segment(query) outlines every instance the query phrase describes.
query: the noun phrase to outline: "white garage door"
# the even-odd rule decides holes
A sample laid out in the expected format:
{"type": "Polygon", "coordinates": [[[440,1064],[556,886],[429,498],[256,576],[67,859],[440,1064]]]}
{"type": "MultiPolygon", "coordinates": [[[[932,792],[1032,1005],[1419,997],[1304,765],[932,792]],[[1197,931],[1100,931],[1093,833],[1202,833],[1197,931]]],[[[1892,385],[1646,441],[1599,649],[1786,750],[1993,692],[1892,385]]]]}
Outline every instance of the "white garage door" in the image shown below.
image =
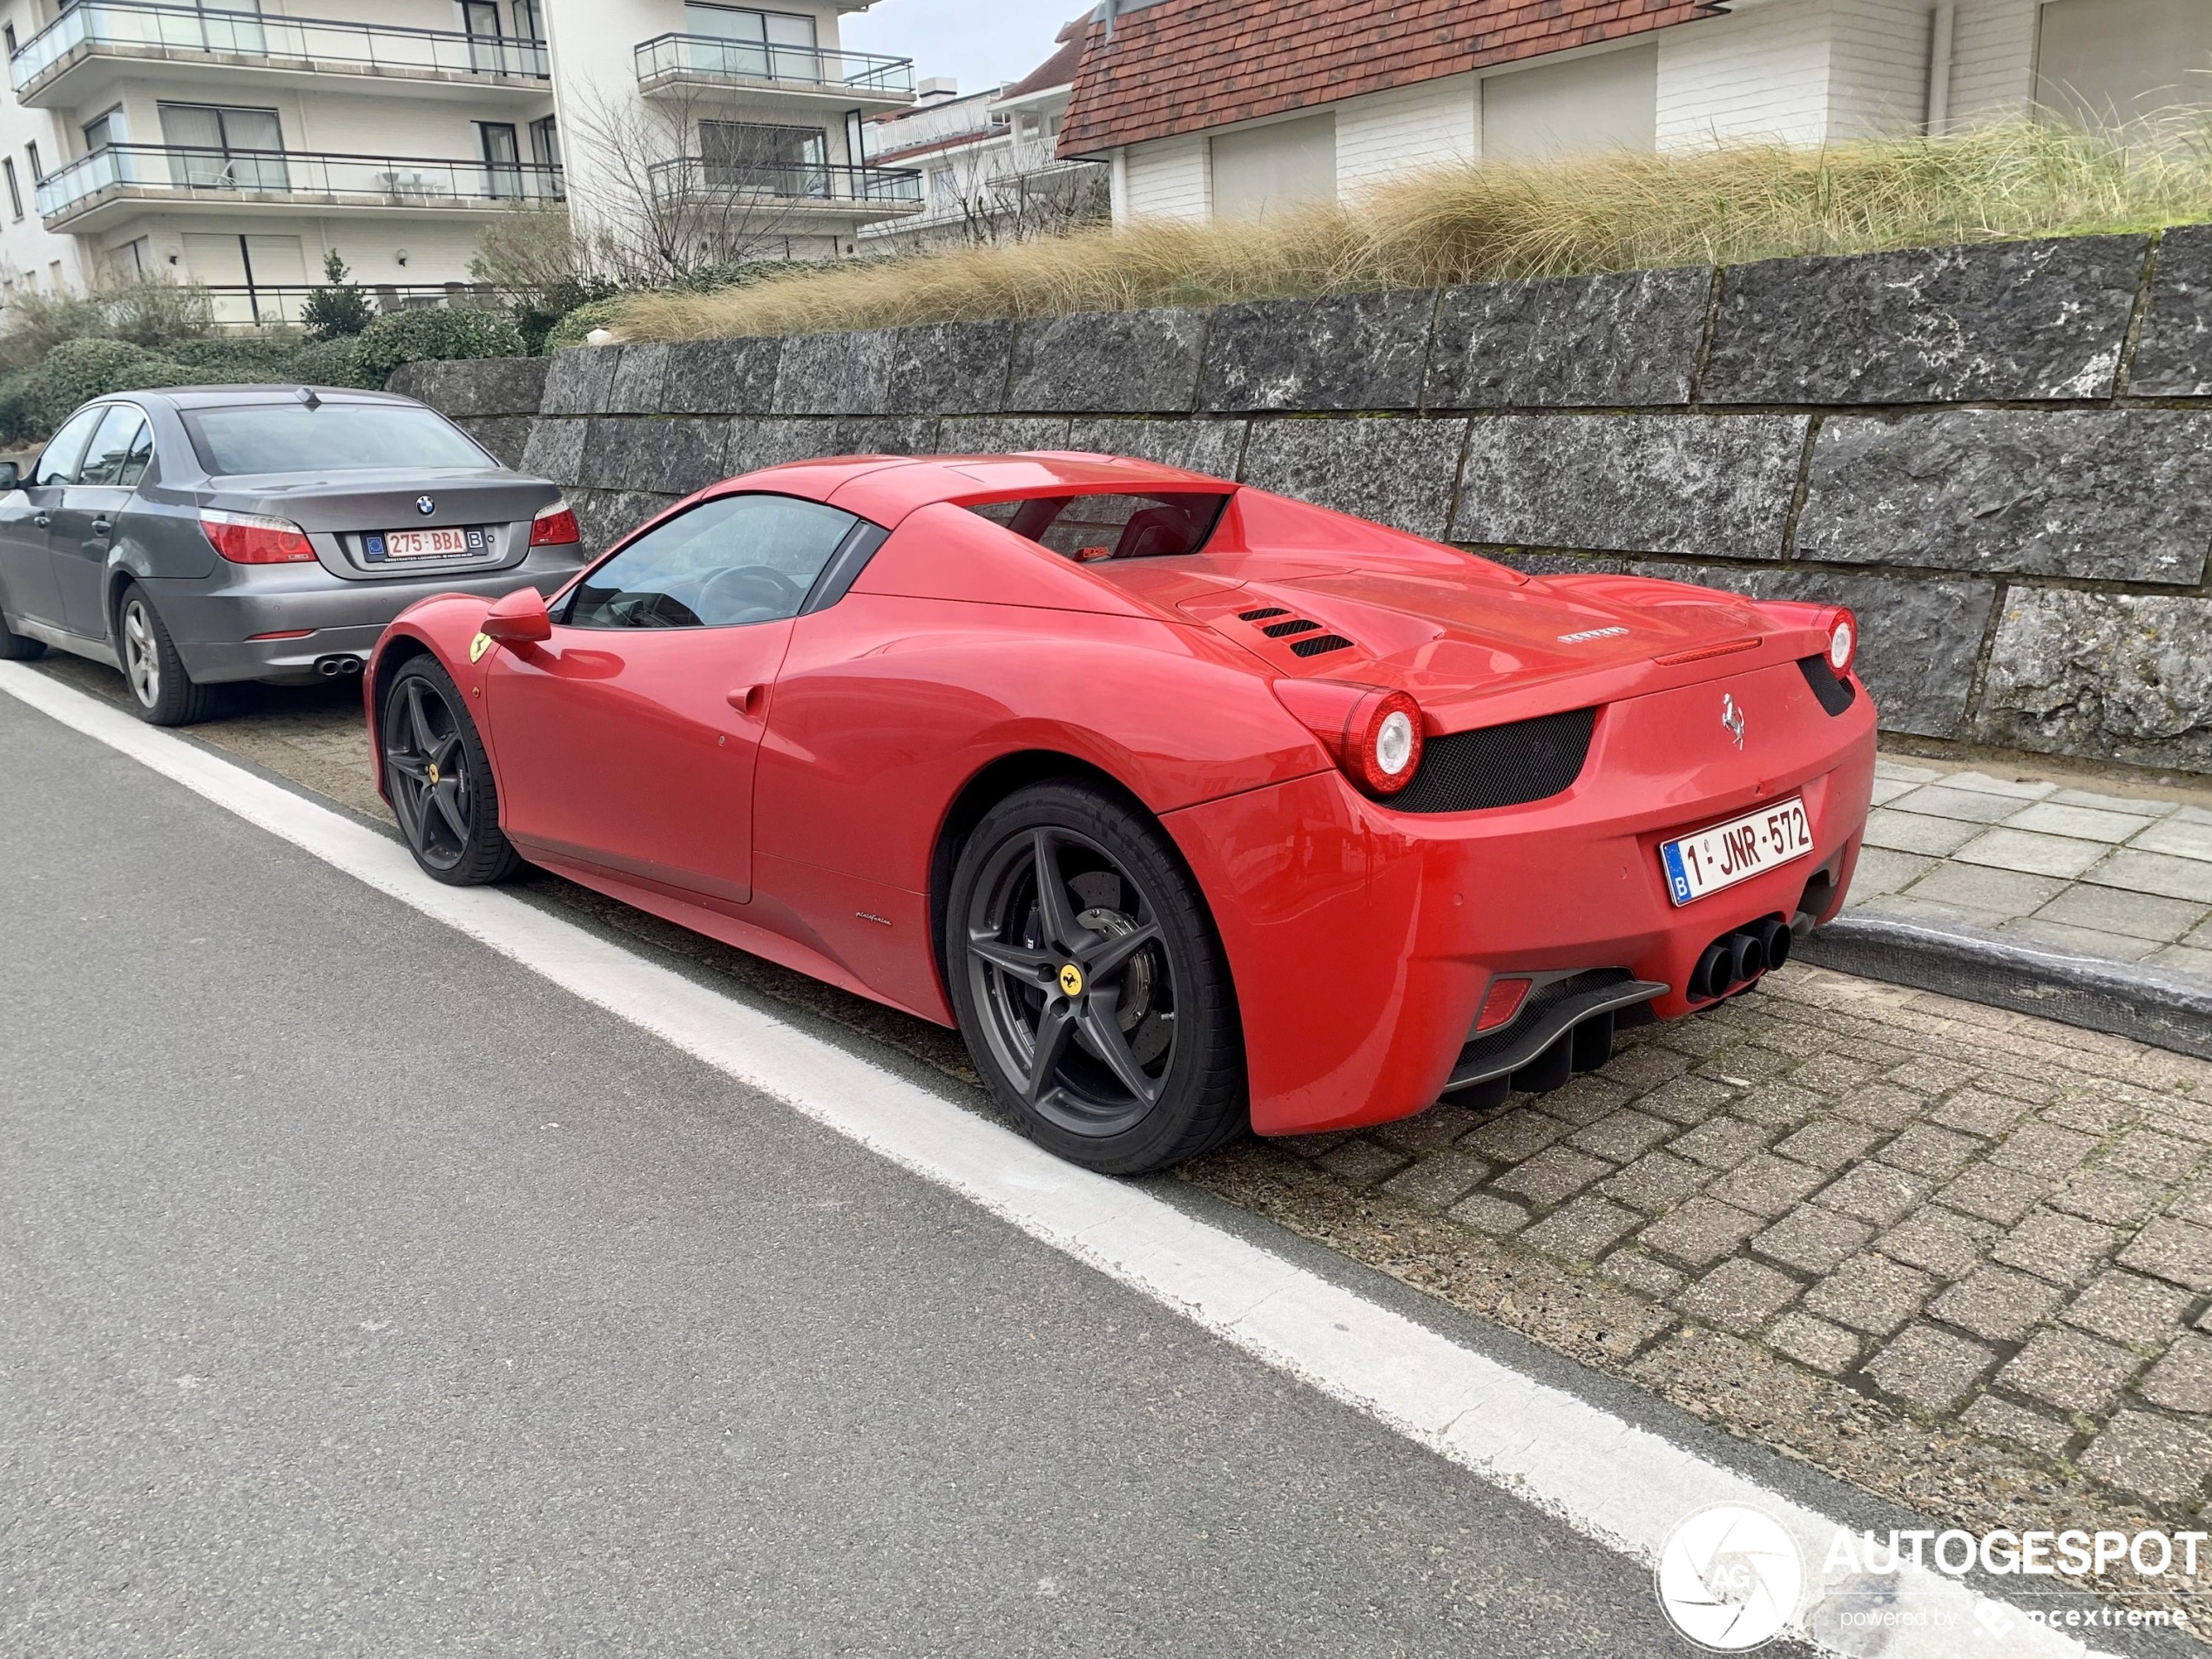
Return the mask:
{"type": "Polygon", "coordinates": [[[2212,0],[2052,0],[2041,10],[2038,50],[2038,103],[2077,122],[2123,122],[2180,106],[2212,105],[2212,0]]]}
{"type": "Polygon", "coordinates": [[[1656,46],[1646,45],[1486,78],[1480,82],[1481,153],[1485,158],[1529,159],[1620,149],[1649,152],[1656,147],[1656,46]]]}
{"type": "Polygon", "coordinates": [[[1215,135],[1211,141],[1213,215],[1218,219],[1251,218],[1268,210],[1305,202],[1336,199],[1335,122],[1331,113],[1215,135]]]}

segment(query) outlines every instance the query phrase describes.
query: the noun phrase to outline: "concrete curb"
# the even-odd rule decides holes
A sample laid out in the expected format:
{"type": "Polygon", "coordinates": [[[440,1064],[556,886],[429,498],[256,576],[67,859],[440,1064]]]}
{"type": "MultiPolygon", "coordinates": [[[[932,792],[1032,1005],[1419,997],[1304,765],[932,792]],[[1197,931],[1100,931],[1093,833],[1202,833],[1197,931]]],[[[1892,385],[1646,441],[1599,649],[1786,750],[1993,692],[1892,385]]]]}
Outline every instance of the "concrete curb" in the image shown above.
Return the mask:
{"type": "Polygon", "coordinates": [[[1820,928],[1798,945],[1794,960],[2128,1037],[2151,1046],[2212,1060],[2212,985],[2189,975],[2107,959],[2078,955],[2023,943],[1961,924],[1941,926],[1892,917],[1848,914],[1820,928]]]}

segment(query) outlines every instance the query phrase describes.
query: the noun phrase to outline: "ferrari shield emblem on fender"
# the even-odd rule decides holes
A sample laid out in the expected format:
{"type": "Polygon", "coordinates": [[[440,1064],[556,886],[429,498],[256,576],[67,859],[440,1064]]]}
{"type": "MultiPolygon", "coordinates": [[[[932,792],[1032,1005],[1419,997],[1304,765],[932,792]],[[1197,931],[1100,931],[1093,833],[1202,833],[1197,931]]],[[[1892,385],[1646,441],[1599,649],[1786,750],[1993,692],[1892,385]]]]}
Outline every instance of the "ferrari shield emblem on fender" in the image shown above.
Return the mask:
{"type": "Polygon", "coordinates": [[[1058,983],[1064,995],[1071,998],[1080,995],[1083,988],[1083,977],[1079,968],[1072,962],[1062,967],[1058,976],[1058,983]]]}
{"type": "Polygon", "coordinates": [[[471,640],[469,649],[469,659],[472,664],[478,663],[491,647],[494,642],[487,633],[480,631],[471,640]]]}
{"type": "Polygon", "coordinates": [[[1740,708],[1735,704],[1731,694],[1724,693],[1721,723],[1730,735],[1737,747],[1741,751],[1744,743],[1745,718],[1740,708]]]}

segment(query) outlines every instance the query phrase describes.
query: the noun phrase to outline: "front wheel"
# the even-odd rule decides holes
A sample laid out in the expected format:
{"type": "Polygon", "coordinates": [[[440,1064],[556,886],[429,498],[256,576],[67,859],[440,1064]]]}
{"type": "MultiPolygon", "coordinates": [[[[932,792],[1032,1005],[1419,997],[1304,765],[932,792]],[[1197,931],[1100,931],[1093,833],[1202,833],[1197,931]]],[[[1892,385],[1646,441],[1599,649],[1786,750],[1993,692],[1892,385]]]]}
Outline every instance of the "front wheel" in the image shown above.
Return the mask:
{"type": "Polygon", "coordinates": [[[1051,783],[1022,790],[992,808],[968,841],[956,865],[948,907],[947,962],[957,1016],[970,1054],[995,1096],[1042,1146],[1069,1160],[1108,1174],[1140,1174],[1165,1168],[1226,1141],[1248,1120],[1242,1035],[1226,960],[1196,883],[1158,825],[1110,795],[1077,784],[1051,783]]]}
{"type": "Polygon", "coordinates": [[[379,718],[384,779],[402,835],[419,866],[435,879],[455,886],[489,884],[511,876],[523,862],[499,827],[496,791],[485,750],[453,681],[432,658],[419,655],[401,666],[384,691],[379,718]]]}

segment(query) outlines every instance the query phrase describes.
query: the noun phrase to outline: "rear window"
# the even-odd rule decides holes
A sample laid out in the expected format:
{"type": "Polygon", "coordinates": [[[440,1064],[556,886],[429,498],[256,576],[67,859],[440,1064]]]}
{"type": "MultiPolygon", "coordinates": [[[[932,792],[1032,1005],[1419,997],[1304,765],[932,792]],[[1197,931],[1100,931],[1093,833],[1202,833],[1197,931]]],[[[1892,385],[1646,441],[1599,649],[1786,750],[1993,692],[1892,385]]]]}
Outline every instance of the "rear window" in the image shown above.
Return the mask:
{"type": "Polygon", "coordinates": [[[498,465],[455,427],[428,409],[401,405],[323,404],[313,408],[297,401],[188,411],[182,416],[203,465],[211,475],[226,475],[408,468],[483,468],[498,465]]]}
{"type": "Polygon", "coordinates": [[[1224,492],[1178,492],[1154,494],[1125,493],[1079,495],[974,504],[971,510],[1064,556],[1082,562],[1103,559],[1177,556],[1197,552],[1208,541],[1229,497],[1224,492]]]}

